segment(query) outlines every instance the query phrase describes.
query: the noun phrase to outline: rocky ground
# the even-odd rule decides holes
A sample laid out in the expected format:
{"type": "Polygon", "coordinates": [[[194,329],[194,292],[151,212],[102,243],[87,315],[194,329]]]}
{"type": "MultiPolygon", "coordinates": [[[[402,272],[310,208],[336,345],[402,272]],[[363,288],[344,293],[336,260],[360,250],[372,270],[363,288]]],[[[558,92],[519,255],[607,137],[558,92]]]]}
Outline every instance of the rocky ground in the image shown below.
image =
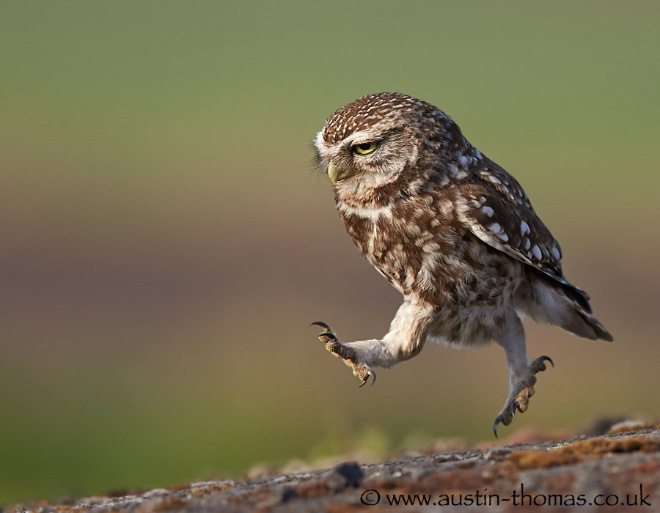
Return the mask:
{"type": "Polygon", "coordinates": [[[59,505],[41,504],[33,506],[18,505],[13,508],[19,512],[35,511],[40,513],[173,512],[283,512],[422,511],[533,511],[536,507],[559,506],[555,511],[660,511],[660,425],[623,425],[603,435],[577,437],[551,441],[513,444],[458,451],[420,453],[374,464],[360,464],[354,461],[345,462],[328,469],[237,480],[199,482],[173,488],[89,497],[59,505]]]}

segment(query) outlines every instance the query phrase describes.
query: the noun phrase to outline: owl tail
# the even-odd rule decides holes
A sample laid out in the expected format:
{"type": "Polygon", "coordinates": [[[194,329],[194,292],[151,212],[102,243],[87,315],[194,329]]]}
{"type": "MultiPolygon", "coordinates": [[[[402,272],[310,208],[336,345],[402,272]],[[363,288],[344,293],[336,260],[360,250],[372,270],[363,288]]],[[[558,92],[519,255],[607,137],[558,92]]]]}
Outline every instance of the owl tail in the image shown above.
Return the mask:
{"type": "Polygon", "coordinates": [[[567,326],[560,326],[570,332],[580,336],[594,340],[598,339],[608,341],[614,341],[613,337],[594,315],[581,309],[576,309],[577,316],[573,317],[580,317],[580,322],[574,322],[567,326]]]}
{"type": "Polygon", "coordinates": [[[588,296],[581,290],[571,286],[540,278],[535,280],[532,285],[532,301],[527,304],[528,308],[524,311],[536,321],[548,323],[558,326],[565,330],[578,336],[594,340],[614,341],[613,337],[593,314],[588,303],[588,296]]]}

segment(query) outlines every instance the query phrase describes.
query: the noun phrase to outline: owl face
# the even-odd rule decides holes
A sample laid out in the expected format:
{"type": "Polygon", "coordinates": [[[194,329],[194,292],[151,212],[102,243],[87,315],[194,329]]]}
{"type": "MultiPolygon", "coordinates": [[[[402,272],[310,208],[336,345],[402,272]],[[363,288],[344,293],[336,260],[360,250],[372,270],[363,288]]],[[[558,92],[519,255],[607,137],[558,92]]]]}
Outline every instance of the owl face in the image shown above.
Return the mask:
{"type": "Polygon", "coordinates": [[[435,108],[417,99],[397,93],[380,93],[360,98],[336,111],[327,121],[323,129],[316,138],[315,145],[317,150],[319,167],[327,171],[329,177],[338,193],[358,193],[378,188],[397,181],[405,173],[416,166],[419,153],[422,125],[417,121],[424,120],[420,114],[425,112],[432,115],[435,108]]]}
{"type": "Polygon", "coordinates": [[[326,170],[331,181],[337,187],[354,187],[359,185],[364,188],[375,188],[394,181],[405,169],[415,165],[418,153],[418,141],[410,129],[403,126],[384,126],[380,123],[371,127],[359,129],[344,138],[334,143],[325,139],[323,131],[318,134],[316,144],[319,166],[326,170]]]}
{"type": "Polygon", "coordinates": [[[327,121],[322,131],[318,133],[315,143],[319,167],[326,171],[335,188],[336,195],[344,198],[373,197],[376,192],[386,187],[390,189],[402,188],[413,179],[419,170],[442,169],[457,148],[457,141],[464,150],[464,140],[458,128],[448,116],[435,107],[421,100],[398,93],[381,93],[362,97],[336,111],[327,121]]]}

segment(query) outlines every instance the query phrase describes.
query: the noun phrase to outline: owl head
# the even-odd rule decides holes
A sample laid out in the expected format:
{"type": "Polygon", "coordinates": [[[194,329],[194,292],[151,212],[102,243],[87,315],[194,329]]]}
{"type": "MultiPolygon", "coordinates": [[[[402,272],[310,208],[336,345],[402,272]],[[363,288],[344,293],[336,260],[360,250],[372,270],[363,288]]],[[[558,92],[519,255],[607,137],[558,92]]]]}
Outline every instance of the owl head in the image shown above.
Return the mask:
{"type": "Polygon", "coordinates": [[[418,176],[420,170],[441,169],[447,164],[451,164],[452,158],[459,148],[462,153],[468,143],[463,138],[457,125],[441,110],[421,100],[399,93],[379,93],[362,97],[337,110],[327,121],[315,140],[318,164],[321,169],[325,169],[338,195],[368,195],[384,188],[390,189],[403,187],[418,176]]]}

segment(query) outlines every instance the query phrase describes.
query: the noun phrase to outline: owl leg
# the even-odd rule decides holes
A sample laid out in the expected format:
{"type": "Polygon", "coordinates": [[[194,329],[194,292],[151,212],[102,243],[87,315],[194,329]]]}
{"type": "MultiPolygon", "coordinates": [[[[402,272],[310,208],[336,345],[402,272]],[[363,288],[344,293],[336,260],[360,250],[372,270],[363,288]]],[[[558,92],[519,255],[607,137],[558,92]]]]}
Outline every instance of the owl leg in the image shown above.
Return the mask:
{"type": "Polygon", "coordinates": [[[391,367],[397,363],[411,358],[420,352],[426,339],[426,329],[431,319],[432,308],[405,300],[403,305],[399,308],[387,334],[382,340],[371,340],[352,342],[341,342],[327,324],[319,321],[312,323],[325,329],[319,336],[319,340],[325,344],[327,350],[340,359],[353,370],[353,374],[362,381],[362,387],[371,376],[373,386],[376,376],[371,367],[391,367]]]}
{"type": "Polygon", "coordinates": [[[552,360],[546,356],[542,356],[529,363],[526,350],[525,337],[523,326],[517,315],[513,314],[509,316],[505,331],[494,340],[505,349],[506,353],[509,375],[509,394],[504,407],[496,419],[493,428],[495,436],[497,437],[497,428],[499,424],[509,425],[515,416],[516,410],[522,413],[528,408],[529,400],[534,393],[534,386],[536,382],[535,374],[546,369],[545,361],[549,361],[554,366],[552,360]]]}

